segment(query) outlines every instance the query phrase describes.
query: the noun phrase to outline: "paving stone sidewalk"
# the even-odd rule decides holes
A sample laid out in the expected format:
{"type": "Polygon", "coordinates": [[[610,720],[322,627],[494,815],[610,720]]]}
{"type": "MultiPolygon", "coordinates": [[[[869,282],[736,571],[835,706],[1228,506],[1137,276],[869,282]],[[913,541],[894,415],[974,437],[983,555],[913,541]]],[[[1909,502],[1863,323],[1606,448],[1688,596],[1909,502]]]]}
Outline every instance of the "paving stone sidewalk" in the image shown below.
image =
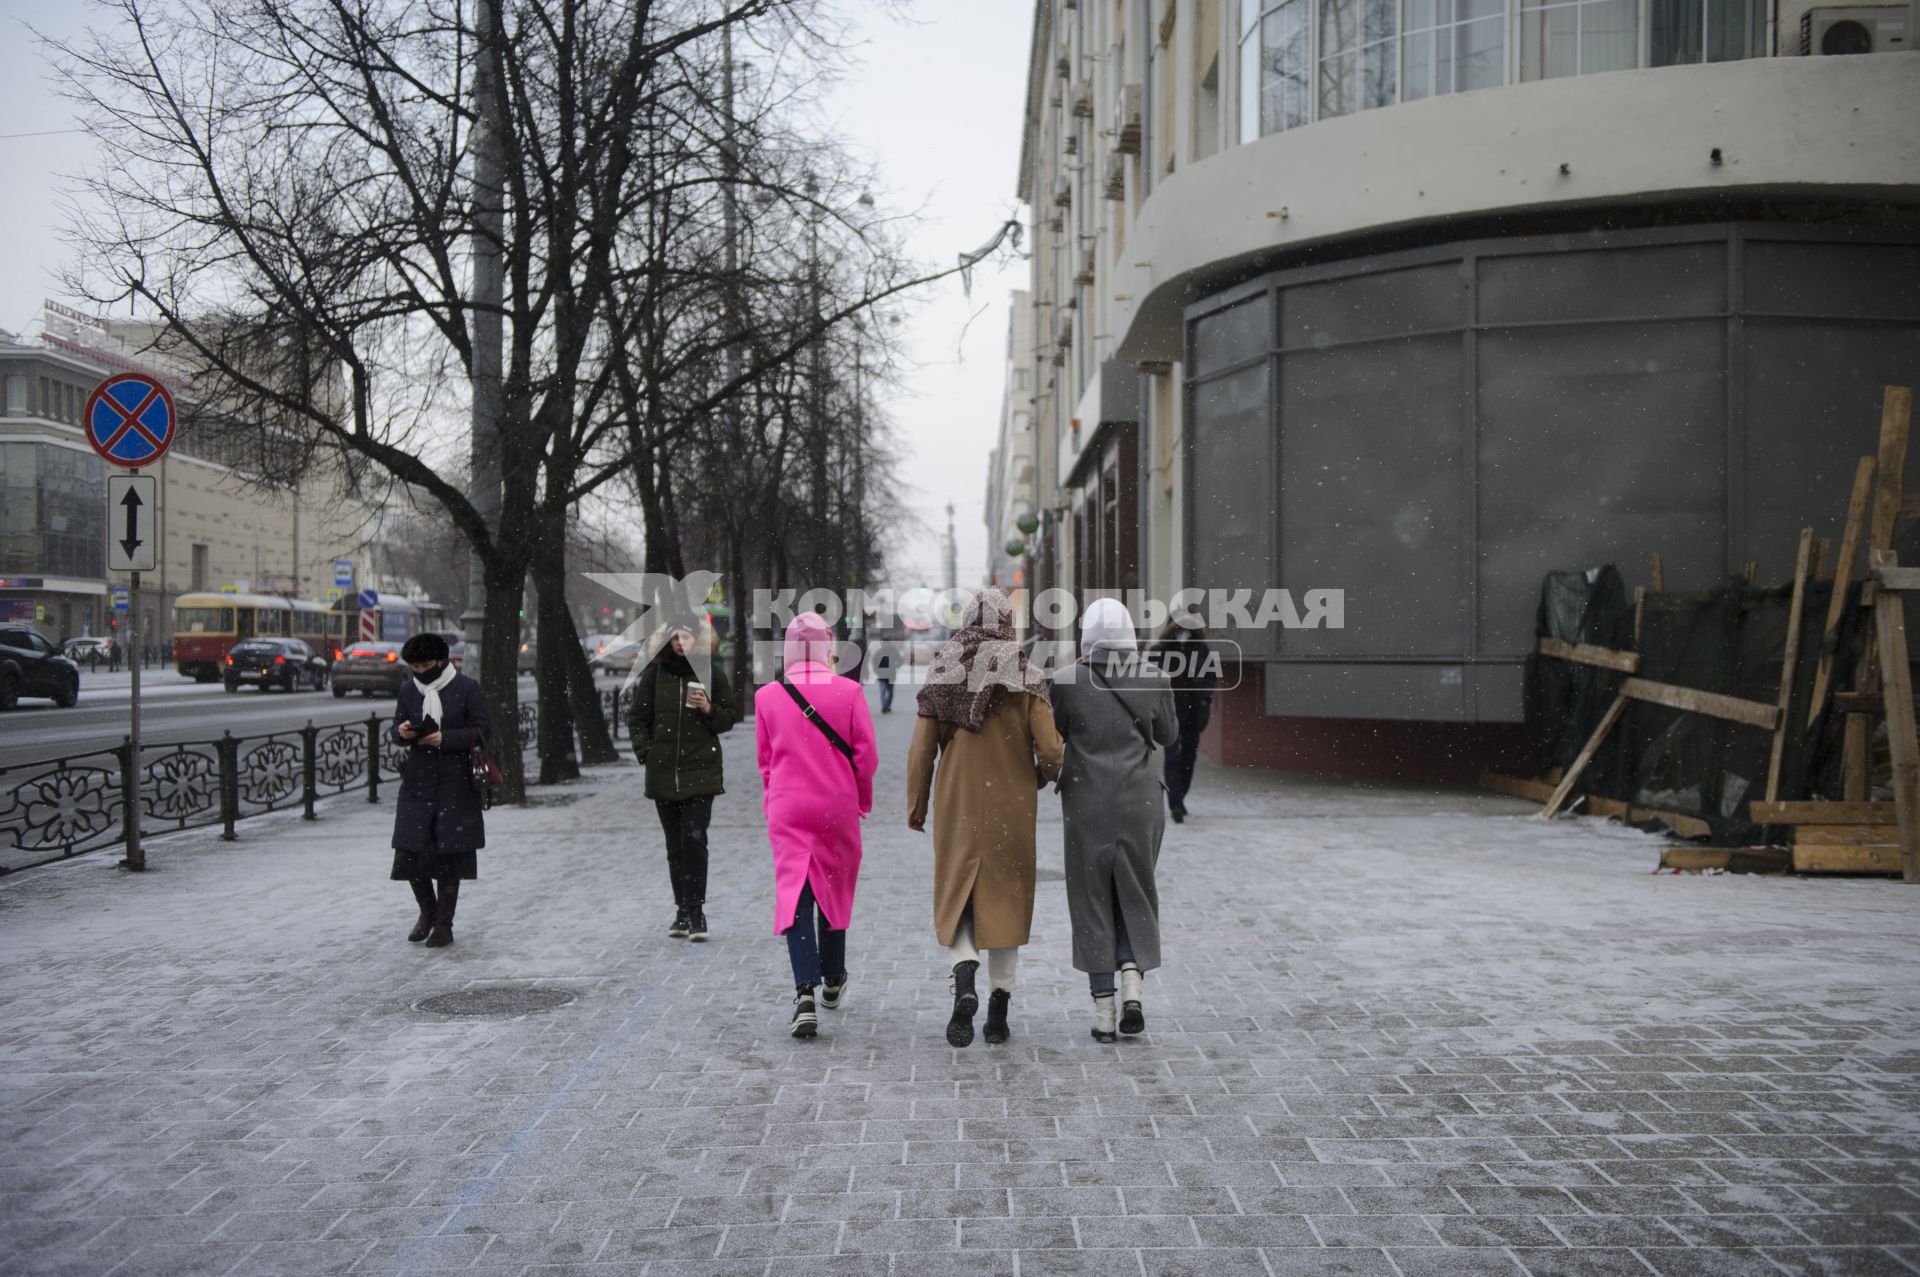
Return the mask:
{"type": "Polygon", "coordinates": [[[94,858],[0,882],[0,1275],[397,1274],[469,1268],[487,1274],[1312,1275],[1910,1274],[1920,1269],[1920,891],[1881,881],[1654,876],[1654,839],[1592,821],[1541,824],[1526,805],[1499,797],[1370,789],[1203,768],[1188,824],[1169,828],[1160,870],[1167,967],[1148,978],[1148,1034],[1107,1047],[1091,1041],[1085,979],[1070,969],[1056,802],[1043,799],[1041,894],[1008,1045],[947,1048],[941,954],[931,937],[928,845],[904,828],[903,766],[911,707],[879,721],[884,763],[852,938],[851,998],[811,1044],[788,1039],[784,947],[776,939],[749,724],[729,737],[730,794],[716,806],[709,945],[672,941],[659,831],[632,764],[601,768],[525,810],[497,811],[449,951],[408,945],[409,893],[386,879],[391,806],[336,799],[318,821],[250,820],[232,845],[198,834],[155,844],[143,878],[94,858]],[[454,1019],[417,1008],[432,994],[535,986],[572,994],[569,1005],[517,1016],[454,1019]]]}

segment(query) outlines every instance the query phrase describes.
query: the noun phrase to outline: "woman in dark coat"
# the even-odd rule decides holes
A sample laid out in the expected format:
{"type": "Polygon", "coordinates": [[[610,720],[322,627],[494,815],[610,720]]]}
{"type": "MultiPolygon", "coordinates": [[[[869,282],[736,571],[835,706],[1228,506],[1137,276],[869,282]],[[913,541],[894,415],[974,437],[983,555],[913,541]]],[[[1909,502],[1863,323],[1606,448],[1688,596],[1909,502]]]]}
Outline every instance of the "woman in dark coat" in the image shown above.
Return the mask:
{"type": "Polygon", "coordinates": [[[703,637],[690,618],[671,622],[659,650],[636,680],[628,711],[629,736],[637,759],[645,770],[645,795],[655,803],[663,831],[676,912],[668,937],[705,941],[709,935],[704,909],[709,864],[708,830],[714,797],[724,792],[720,735],[730,729],[737,717],[731,682],[716,659],[708,659],[704,680],[689,655],[701,649],[711,653],[715,645],[711,630],[703,637]]]}
{"type": "Polygon", "coordinates": [[[1119,1032],[1134,1034],[1143,1031],[1142,973],[1161,965],[1156,868],[1164,828],[1160,752],[1177,738],[1174,698],[1164,675],[1139,669],[1131,617],[1117,599],[1095,599],[1082,618],[1082,660],[1055,675],[1052,690],[1054,718],[1066,746],[1058,783],[1064,819],[1065,884],[1072,926],[1074,967],[1088,973],[1095,1014],[1092,1035],[1101,1042],[1116,1041],[1115,978],[1121,980],[1119,1032]]]}
{"type": "Polygon", "coordinates": [[[400,687],[390,739],[407,748],[396,807],[391,878],[410,882],[421,913],[407,939],[434,947],[450,945],[460,881],[477,878],[477,850],[485,845],[482,800],[472,781],[471,750],[487,745],[492,733],[490,714],[479,684],[453,668],[447,643],[438,635],[423,632],[408,640],[400,653],[414,675],[400,687]]]}

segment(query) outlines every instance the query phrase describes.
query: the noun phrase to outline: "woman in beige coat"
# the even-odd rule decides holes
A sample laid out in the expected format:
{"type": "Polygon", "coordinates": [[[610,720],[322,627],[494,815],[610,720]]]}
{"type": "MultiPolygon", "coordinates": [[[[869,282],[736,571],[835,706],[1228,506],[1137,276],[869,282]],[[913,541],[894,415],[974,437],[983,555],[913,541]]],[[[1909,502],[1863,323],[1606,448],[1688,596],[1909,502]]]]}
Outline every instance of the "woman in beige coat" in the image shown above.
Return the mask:
{"type": "Polygon", "coordinates": [[[1035,826],[1038,789],[1059,774],[1064,747],[1052,720],[1048,682],[1014,640],[1011,603],[1001,590],[989,589],[977,595],[966,611],[962,627],[941,649],[918,696],[918,720],[908,759],[909,828],[924,832],[930,791],[934,818],[934,919],[936,936],[952,957],[953,1006],[945,1037],[956,1048],[970,1045],[978,1005],[974,975],[986,951],[991,995],[983,1035],[990,1044],[1008,1040],[1007,1014],[1016,975],[1018,948],[1029,940],[1036,878],[1035,826]]]}

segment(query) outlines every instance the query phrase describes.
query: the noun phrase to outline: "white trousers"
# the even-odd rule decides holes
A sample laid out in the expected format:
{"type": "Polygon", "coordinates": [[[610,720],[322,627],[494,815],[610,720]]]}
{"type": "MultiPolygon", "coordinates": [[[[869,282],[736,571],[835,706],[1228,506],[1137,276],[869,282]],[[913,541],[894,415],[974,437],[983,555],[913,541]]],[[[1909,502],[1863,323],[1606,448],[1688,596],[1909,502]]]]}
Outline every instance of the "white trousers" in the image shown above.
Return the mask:
{"type": "MultiPolygon", "coordinates": [[[[1014,989],[1019,955],[1018,946],[985,951],[989,990],[1011,993],[1014,989]]],[[[981,962],[983,952],[975,946],[972,916],[970,907],[962,916],[957,928],[954,941],[948,948],[951,964],[967,961],[981,962]]]]}

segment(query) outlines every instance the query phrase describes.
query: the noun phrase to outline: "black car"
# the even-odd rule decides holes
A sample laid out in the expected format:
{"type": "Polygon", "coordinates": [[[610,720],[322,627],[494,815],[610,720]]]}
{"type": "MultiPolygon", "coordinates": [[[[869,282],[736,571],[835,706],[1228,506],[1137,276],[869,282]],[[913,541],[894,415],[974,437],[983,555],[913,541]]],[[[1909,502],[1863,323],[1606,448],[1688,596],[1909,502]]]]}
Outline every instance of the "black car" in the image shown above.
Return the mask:
{"type": "Polygon", "coordinates": [[[26,626],[0,626],[0,710],[13,710],[21,697],[49,698],[62,707],[70,707],[77,702],[79,683],[79,666],[62,654],[49,640],[26,626]]]}
{"type": "Polygon", "coordinates": [[[235,692],[243,684],[257,685],[264,691],[276,686],[290,692],[309,688],[317,690],[325,687],[328,675],[328,662],[300,639],[256,639],[242,640],[230,649],[223,667],[224,686],[227,692],[235,692]]]}

